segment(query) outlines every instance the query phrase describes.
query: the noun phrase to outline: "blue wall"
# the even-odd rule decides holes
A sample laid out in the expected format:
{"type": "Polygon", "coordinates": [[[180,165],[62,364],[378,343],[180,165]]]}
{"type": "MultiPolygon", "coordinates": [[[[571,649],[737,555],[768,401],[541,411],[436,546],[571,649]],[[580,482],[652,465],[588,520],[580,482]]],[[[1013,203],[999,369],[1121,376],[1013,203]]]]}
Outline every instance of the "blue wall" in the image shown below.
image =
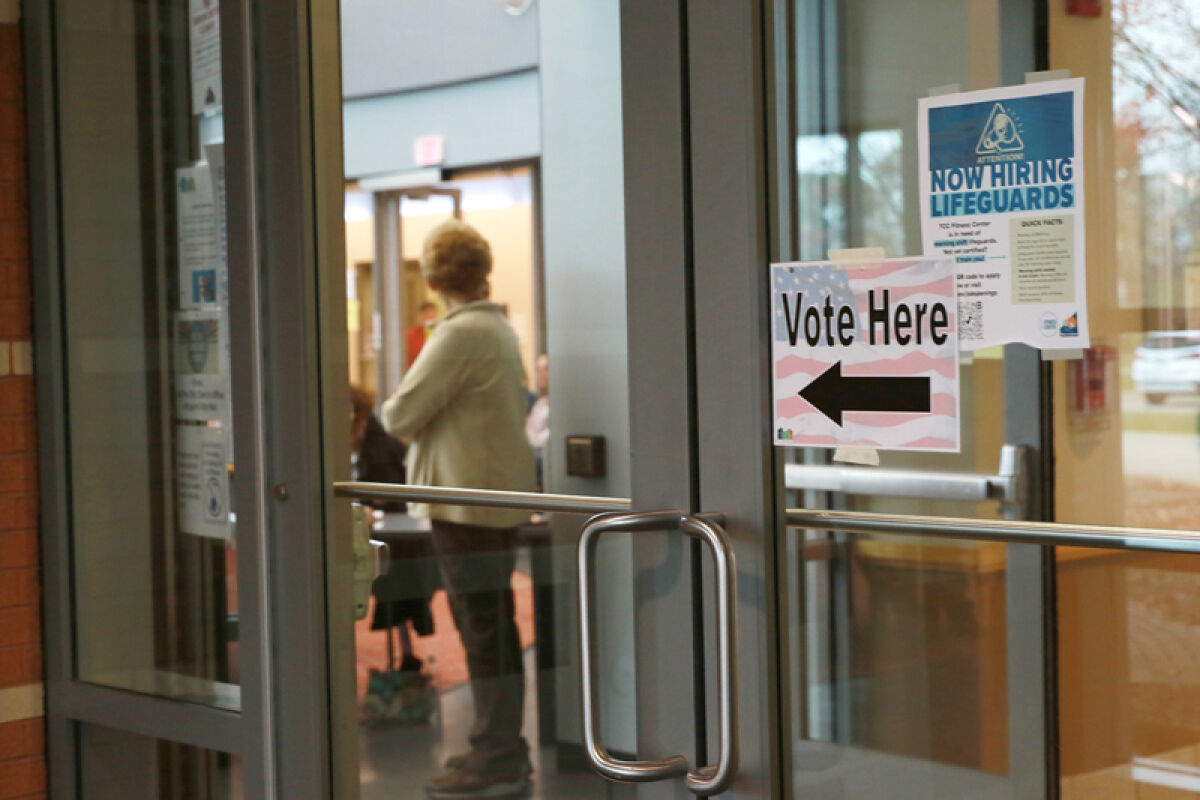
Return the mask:
{"type": "Polygon", "coordinates": [[[395,93],[473,80],[518,71],[536,69],[538,62],[538,3],[533,3],[528,12],[516,17],[506,12],[500,0],[341,0],[341,33],[343,57],[343,95],[348,98],[395,93]]]}
{"type": "Polygon", "coordinates": [[[343,111],[345,166],[347,179],[417,168],[413,160],[413,139],[428,134],[445,135],[445,167],[456,167],[538,157],[541,151],[539,123],[539,75],[533,70],[444,87],[345,101],[343,111]]]}
{"type": "Polygon", "coordinates": [[[458,167],[530,158],[540,156],[538,61],[539,2],[519,17],[506,12],[500,0],[343,0],[341,12],[343,67],[345,170],[349,179],[413,169],[413,139],[432,133],[445,136],[445,167],[458,167]]]}

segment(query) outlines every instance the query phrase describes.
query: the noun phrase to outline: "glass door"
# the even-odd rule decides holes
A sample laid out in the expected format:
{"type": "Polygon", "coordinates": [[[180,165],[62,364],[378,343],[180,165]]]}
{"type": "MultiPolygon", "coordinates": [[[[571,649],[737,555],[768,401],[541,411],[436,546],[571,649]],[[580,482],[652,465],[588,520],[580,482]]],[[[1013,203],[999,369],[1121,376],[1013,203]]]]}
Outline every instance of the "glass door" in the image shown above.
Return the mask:
{"type": "Polygon", "coordinates": [[[329,791],[327,692],[308,654],[324,651],[324,542],[323,471],[318,414],[298,399],[318,395],[314,276],[319,247],[310,167],[314,150],[338,150],[323,139],[326,82],[308,75],[337,75],[321,63],[323,4],[197,0],[62,2],[30,4],[24,24],[30,77],[30,214],[36,281],[39,422],[45,479],[41,515],[45,562],[47,724],[51,794],[67,797],[302,797],[329,791]]]}
{"type": "Polygon", "coordinates": [[[696,4],[689,13],[690,122],[694,223],[700,508],[721,512],[737,550],[741,588],[739,668],[764,682],[743,682],[742,749],[780,766],[757,783],[753,765],[735,783],[736,793],[802,797],[1126,797],[1194,795],[1195,714],[1166,698],[1188,696],[1196,520],[1187,510],[1195,432],[1184,423],[1194,390],[1183,360],[1191,332],[1187,271],[1195,230],[1192,196],[1195,117],[1169,64],[1196,29],[1190,9],[1170,5],[816,3],[766,3],[763,14],[696,4]],[[832,248],[875,246],[891,254],[919,252],[915,112],[918,98],[953,90],[1025,83],[1047,68],[1086,78],[1083,160],[1088,170],[1088,304],[1096,332],[1092,348],[1058,357],[1013,344],[962,360],[963,451],[956,456],[883,453],[878,466],[829,463],[827,452],[771,451],[766,263],[786,259],[824,259],[832,248]]]}
{"type": "MultiPolygon", "coordinates": [[[[1010,347],[964,367],[965,448],[956,456],[899,457],[885,453],[880,467],[852,469],[845,478],[866,478],[855,492],[830,492],[839,469],[818,452],[786,454],[772,445],[768,264],[776,260],[827,258],[829,249],[881,245],[891,255],[921,252],[914,195],[916,100],[940,86],[1019,82],[1036,67],[1033,7],[949,9],[836,3],[693,4],[687,10],[689,302],[693,311],[690,379],[694,381],[693,510],[720,514],[737,561],[737,775],[729,789],[734,796],[1030,797],[1041,794],[1048,771],[1043,548],[1022,544],[921,541],[827,531],[789,523],[788,507],[941,515],[969,520],[1040,514],[1038,495],[1016,493],[1017,478],[1036,488],[1025,453],[1041,447],[1038,353],[1010,347]],[[949,501],[948,475],[975,476],[975,501],[949,501]],[[962,52],[931,60],[932,41],[961,41],[962,52]],[[902,490],[893,496],[883,483],[889,475],[902,490]],[[862,569],[883,569],[863,583],[862,569]],[[974,47],[990,37],[993,49],[974,47]]],[[[707,586],[712,577],[704,560],[700,590],[678,598],[701,618],[706,658],[699,658],[708,726],[702,746],[718,754],[720,741],[719,604],[707,586]]],[[[683,612],[650,604],[644,611],[651,621],[683,612]]],[[[648,728],[648,741],[671,741],[672,730],[648,728]]],[[[679,786],[652,785],[646,794],[673,797],[679,786]]]]}
{"type": "MultiPolygon", "coordinates": [[[[925,469],[928,496],[888,497],[872,487],[849,497],[788,485],[789,466],[770,444],[767,264],[783,258],[823,258],[829,248],[880,244],[896,255],[919,248],[915,207],[903,203],[915,166],[915,100],[937,86],[1019,80],[1036,67],[1034,10],[946,15],[940,7],[903,19],[914,37],[1003,38],[1004,46],[928,65],[919,47],[888,40],[891,7],[842,8],[836,4],[537,4],[541,139],[535,352],[549,363],[550,437],[543,453],[543,490],[574,500],[576,510],[717,514],[736,560],[734,636],[723,641],[718,560],[659,516],[635,532],[606,534],[591,565],[598,641],[581,654],[575,548],[586,516],[568,515],[572,500],[528,495],[528,486],[441,483],[419,465],[429,424],[406,411],[429,384],[432,360],[361,402],[363,429],[389,430],[408,448],[406,490],[365,474],[359,446],[358,483],[341,482],[337,493],[373,506],[358,537],[365,558],[368,537],[390,545],[390,570],[359,593],[361,618],[352,634],[346,595],[331,594],[331,674],[357,676],[334,686],[335,707],[347,722],[333,752],[347,793],[451,793],[442,781],[534,792],[544,797],[631,791],[598,780],[587,763],[599,743],[618,762],[653,761],[642,765],[641,797],[678,797],[690,792],[680,764],[737,766],[720,786],[736,796],[769,797],[834,785],[877,797],[879,786],[908,796],[1028,796],[1046,781],[1044,554],[1041,547],[947,543],[865,546],[866,557],[846,535],[807,531],[786,525],[786,506],[996,517],[1039,514],[1036,461],[1020,448],[1040,448],[1042,367],[1035,351],[1003,350],[965,370],[968,413],[965,453],[954,457],[891,460],[891,473],[925,469]],[[484,504],[523,511],[494,580],[478,593],[456,582],[445,523],[484,504]],[[488,594],[523,654],[504,674],[472,673],[473,650],[502,651],[499,635],[471,642],[461,594],[488,594]],[[491,687],[524,682],[526,701],[517,726],[520,756],[489,761],[478,744],[489,723],[483,713],[491,687]],[[847,576],[883,560],[892,571],[869,599],[895,610],[896,625],[874,632],[869,609],[850,605],[855,584],[847,576]],[[973,473],[980,479],[979,502],[954,504],[936,500],[942,473],[973,473]],[[594,669],[599,730],[590,742],[581,715],[582,674],[594,669]],[[928,610],[900,604],[933,591],[928,610]],[[981,596],[980,607],[958,608],[955,598],[981,596]],[[1011,484],[1004,509],[991,498],[1011,484]]],[[[344,49],[347,164],[356,204],[381,212],[380,194],[410,180],[448,188],[451,146],[472,143],[445,133],[446,162],[431,175],[404,152],[376,163],[395,172],[374,178],[358,163],[377,119],[414,133],[450,123],[409,100],[423,88],[384,94],[379,71],[359,76],[344,49]]],[[[381,222],[346,214],[356,299],[380,298],[357,265],[374,261],[377,275],[412,258],[432,277],[437,247],[400,252],[394,237],[355,245],[381,222]]],[[[456,213],[490,244],[497,300],[509,301],[510,274],[499,255],[508,244],[466,188],[460,208],[431,205],[402,223],[437,244],[437,228],[456,213]]],[[[343,44],[370,55],[370,32],[392,26],[423,31],[416,18],[358,20],[343,9],[343,44]]],[[[442,297],[429,347],[462,323],[464,303],[442,297]]],[[[488,75],[459,75],[481,92],[488,75]]]]}
{"type": "MultiPolygon", "coordinates": [[[[341,11],[344,174],[323,190],[345,202],[345,257],[322,265],[348,317],[321,329],[328,351],[350,352],[322,374],[323,403],[355,413],[330,412],[324,438],[339,488],[326,490],[343,534],[330,529],[329,659],[334,713],[341,720],[332,743],[338,796],[372,798],[442,796],[632,797],[637,788],[603,779],[588,762],[593,744],[623,762],[683,756],[694,766],[701,717],[693,684],[696,645],[691,604],[694,553],[678,523],[692,502],[686,224],[681,27],[676,5],[560,2],[343,4],[341,11]],[[672,518],[599,537],[591,564],[593,739],[585,728],[577,542],[586,522],[597,513],[676,510],[672,518]],[[387,547],[386,568],[374,575],[372,541],[387,547]],[[356,530],[346,530],[351,500],[361,503],[356,530]],[[658,621],[645,609],[656,603],[666,609],[658,621]],[[655,741],[646,732],[662,729],[670,738],[655,741]]],[[[661,774],[682,788],[677,758],[661,774]]]]}
{"type": "MultiPolygon", "coordinates": [[[[534,306],[534,363],[520,362],[532,388],[537,355],[547,356],[551,411],[541,496],[520,485],[446,484],[395,489],[341,481],[343,498],[419,505],[371,513],[376,539],[392,538],[393,569],[408,593],[430,577],[441,585],[417,598],[435,619],[428,638],[414,622],[352,625],[343,595],[331,594],[331,675],[360,675],[334,686],[335,707],[348,723],[333,742],[344,791],[448,794],[442,779],[559,796],[632,792],[590,773],[589,758],[611,755],[610,778],[641,771],[640,797],[687,797],[686,769],[737,760],[725,791],[736,797],[1082,797],[1190,785],[1193,718],[1163,703],[1173,690],[1187,691],[1190,555],[1195,537],[1150,528],[1189,529],[1186,470],[1156,469],[1146,452],[1189,447],[1187,357],[1190,107],[1133,102],[1150,77],[1134,63],[1168,34],[1149,29],[1144,8],[1065,8],[1032,2],[887,4],[870,2],[634,3],[572,7],[547,0],[513,17],[538,14],[539,184],[530,201],[543,296],[534,306]],[[918,253],[916,101],[930,94],[1022,83],[1053,67],[1087,78],[1089,307],[1099,336],[1093,348],[1058,361],[1021,344],[977,352],[960,363],[964,447],[957,455],[883,453],[879,466],[832,464],[824,451],[776,451],[771,442],[769,263],[826,257],[830,249],[875,246],[894,256],[918,253]],[[523,511],[488,594],[521,655],[502,676],[470,671],[479,651],[500,650],[500,636],[473,644],[452,553],[445,553],[445,521],[477,507],[523,511]],[[519,736],[528,760],[488,761],[478,751],[489,682],[520,675],[526,691],[519,736]],[[630,511],[589,562],[598,641],[581,653],[576,546],[585,518],[574,512],[630,511]],[[737,565],[734,584],[720,583],[721,564],[667,518],[717,523],[737,565]],[[580,695],[586,672],[594,671],[599,732],[589,740],[580,695]],[[1173,653],[1159,658],[1133,618],[1151,620],[1173,653]],[[725,588],[733,591],[733,636],[722,637],[725,588]],[[414,727],[385,717],[412,707],[424,714],[414,727]],[[434,669],[455,659],[467,665],[456,682],[434,669]],[[1151,521],[1155,497],[1176,516],[1151,521]],[[1121,129],[1126,150],[1118,154],[1106,132],[1121,129]],[[403,677],[405,635],[416,673],[403,677]],[[529,530],[541,524],[544,547],[536,550],[529,530]]],[[[364,406],[411,448],[426,447],[404,408],[421,389],[421,362],[364,406]]],[[[400,113],[370,76],[346,106],[347,136],[367,142],[372,112],[400,113]]],[[[462,218],[499,253],[499,236],[463,189],[462,218]]],[[[466,312],[452,301],[421,349],[446,339],[466,312]]],[[[449,132],[436,186],[484,161],[454,163],[449,132]]],[[[374,618],[396,598],[377,580],[361,611],[374,618]]],[[[420,166],[406,155],[392,159],[393,181],[420,166]]],[[[453,211],[429,209],[429,230],[453,211]]],[[[346,388],[325,380],[327,399],[346,388]]]]}
{"type": "MultiPolygon", "coordinates": [[[[1045,793],[1054,733],[1050,691],[1052,644],[1047,638],[1047,555],[1035,545],[848,533],[779,524],[780,581],[787,747],[793,763],[786,777],[796,793],[837,785],[853,796],[884,792],[897,797],[1031,797],[1045,793]]],[[[787,3],[778,38],[789,49],[783,73],[788,150],[780,174],[780,241],[790,260],[823,260],[836,248],[879,247],[888,256],[922,253],[918,183],[917,99],[933,94],[1021,83],[1039,67],[1037,11],[1032,3],[896,4],[867,2],[787,3]]],[[[828,451],[787,452],[782,485],[787,506],[979,519],[1049,519],[1038,493],[1046,432],[1042,425],[1044,368],[1038,352],[1020,344],[960,357],[961,452],[955,455],[883,452],[876,467],[831,463],[828,451]],[[955,477],[974,483],[965,492],[948,485],[955,477]]]]}

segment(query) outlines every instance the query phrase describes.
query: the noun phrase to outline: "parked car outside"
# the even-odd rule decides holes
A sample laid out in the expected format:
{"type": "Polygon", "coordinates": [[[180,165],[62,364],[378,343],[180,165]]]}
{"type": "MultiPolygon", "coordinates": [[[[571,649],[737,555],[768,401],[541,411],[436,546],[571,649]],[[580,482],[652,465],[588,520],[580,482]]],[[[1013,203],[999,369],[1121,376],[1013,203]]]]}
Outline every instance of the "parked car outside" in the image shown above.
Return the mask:
{"type": "Polygon", "coordinates": [[[1179,331],[1148,331],[1144,342],[1136,349],[1131,371],[1135,388],[1144,394],[1150,404],[1162,404],[1169,394],[1200,394],[1200,331],[1194,330],[1179,331]]]}

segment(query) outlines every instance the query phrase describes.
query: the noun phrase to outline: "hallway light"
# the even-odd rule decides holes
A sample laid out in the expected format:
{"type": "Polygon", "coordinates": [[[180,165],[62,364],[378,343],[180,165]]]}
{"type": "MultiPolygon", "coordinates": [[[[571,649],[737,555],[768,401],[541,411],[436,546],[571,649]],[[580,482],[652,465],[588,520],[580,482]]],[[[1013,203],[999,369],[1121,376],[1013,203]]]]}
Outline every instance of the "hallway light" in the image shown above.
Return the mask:
{"type": "Polygon", "coordinates": [[[519,16],[525,14],[532,6],[534,0],[501,0],[502,5],[507,13],[513,16],[519,16]]]}

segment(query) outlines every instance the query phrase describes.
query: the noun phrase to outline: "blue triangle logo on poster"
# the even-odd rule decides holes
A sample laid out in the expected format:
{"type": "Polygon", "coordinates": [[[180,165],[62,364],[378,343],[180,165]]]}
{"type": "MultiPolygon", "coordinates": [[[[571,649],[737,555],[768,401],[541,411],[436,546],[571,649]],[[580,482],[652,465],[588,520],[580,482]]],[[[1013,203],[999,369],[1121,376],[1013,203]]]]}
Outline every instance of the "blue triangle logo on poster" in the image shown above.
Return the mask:
{"type": "Polygon", "coordinates": [[[1024,145],[1019,133],[1017,120],[1005,109],[1001,103],[996,102],[988,118],[976,147],[976,154],[981,155],[992,155],[1002,153],[1011,153],[1023,150],[1024,145]]]}

